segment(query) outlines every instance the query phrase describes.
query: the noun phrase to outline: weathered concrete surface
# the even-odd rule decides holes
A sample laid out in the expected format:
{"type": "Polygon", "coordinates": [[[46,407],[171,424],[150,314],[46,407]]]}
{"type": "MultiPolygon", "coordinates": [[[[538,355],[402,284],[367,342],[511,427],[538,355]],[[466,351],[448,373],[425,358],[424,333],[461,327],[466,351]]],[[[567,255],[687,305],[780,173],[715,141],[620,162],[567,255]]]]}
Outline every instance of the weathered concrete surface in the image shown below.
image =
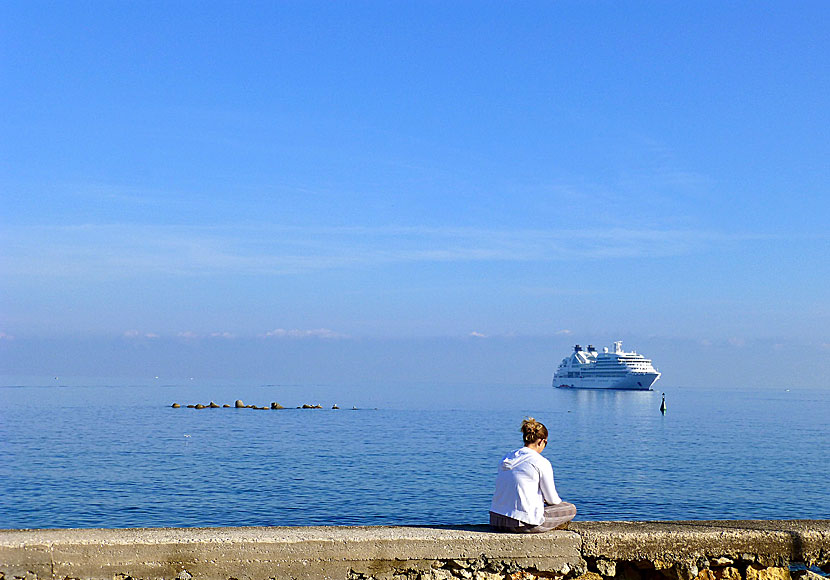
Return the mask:
{"type": "Polygon", "coordinates": [[[830,521],[792,521],[634,522],[574,522],[569,530],[537,535],[494,534],[485,526],[449,527],[343,527],[27,530],[0,531],[0,580],[128,580],[264,580],[284,578],[476,578],[539,577],[641,580],[656,578],[667,580],[789,580],[788,563],[801,562],[826,566],[830,561],[830,521]]]}
{"type": "Polygon", "coordinates": [[[429,569],[435,561],[480,559],[515,561],[518,566],[566,574],[581,561],[578,534],[560,531],[532,536],[494,534],[483,526],[479,528],[345,527],[171,529],[66,530],[0,531],[0,572],[11,578],[110,580],[121,578],[199,580],[267,580],[271,578],[346,578],[350,572],[373,575],[390,572],[396,568],[429,569]]]}
{"type": "Polygon", "coordinates": [[[751,521],[688,521],[666,522],[574,522],[570,527],[582,537],[582,555],[587,558],[603,558],[609,560],[639,561],[654,560],[676,561],[693,557],[723,558],[752,561],[769,566],[789,562],[827,562],[830,558],[830,520],[755,520],[751,521]]]}

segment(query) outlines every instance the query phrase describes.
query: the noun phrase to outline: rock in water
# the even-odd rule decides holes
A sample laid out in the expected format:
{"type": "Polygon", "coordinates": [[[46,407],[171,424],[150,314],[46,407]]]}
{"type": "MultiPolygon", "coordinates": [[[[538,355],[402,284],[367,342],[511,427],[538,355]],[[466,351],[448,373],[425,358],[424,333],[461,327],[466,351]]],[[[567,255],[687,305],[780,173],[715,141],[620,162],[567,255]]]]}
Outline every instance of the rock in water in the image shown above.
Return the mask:
{"type": "Polygon", "coordinates": [[[285,408],[277,402],[271,402],[270,408],[274,410],[277,410],[285,408]]]}
{"type": "Polygon", "coordinates": [[[220,406],[214,402],[212,400],[208,406],[211,408],[220,408],[220,406]]]}
{"type": "Polygon", "coordinates": [[[205,405],[201,404],[198,404],[194,406],[196,407],[194,408],[199,409],[204,409],[206,408],[205,405]]]}
{"type": "Polygon", "coordinates": [[[180,408],[181,406],[181,405],[177,403],[174,403],[170,406],[173,408],[180,408]]]}
{"type": "Polygon", "coordinates": [[[236,400],[235,403],[235,408],[245,408],[245,405],[242,400],[236,400]]]}

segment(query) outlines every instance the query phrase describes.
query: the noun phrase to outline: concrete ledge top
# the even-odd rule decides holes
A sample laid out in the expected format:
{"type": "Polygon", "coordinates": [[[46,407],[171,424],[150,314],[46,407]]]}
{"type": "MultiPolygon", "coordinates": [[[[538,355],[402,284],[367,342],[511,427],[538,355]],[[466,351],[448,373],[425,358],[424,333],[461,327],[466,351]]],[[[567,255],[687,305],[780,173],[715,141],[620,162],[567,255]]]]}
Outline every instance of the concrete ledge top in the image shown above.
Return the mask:
{"type": "MultiPolygon", "coordinates": [[[[152,544],[185,543],[251,543],[346,542],[359,542],[385,540],[430,540],[468,540],[502,536],[496,534],[485,525],[475,526],[438,526],[434,527],[380,526],[334,526],[278,527],[192,528],[156,528],[0,530],[0,546],[7,546],[71,544],[92,544],[101,545],[129,543],[152,544]]],[[[543,535],[550,540],[573,533],[559,532],[543,535]]]]}
{"type": "Polygon", "coordinates": [[[385,540],[405,540],[424,541],[481,540],[485,538],[533,538],[548,542],[557,542],[575,536],[596,541],[603,538],[618,540],[628,538],[642,541],[649,538],[714,536],[724,538],[730,535],[777,535],[815,537],[830,541],[830,520],[716,520],[712,521],[644,521],[572,522],[568,530],[527,536],[495,533],[486,525],[454,526],[347,526],[181,528],[57,529],[0,530],[0,547],[19,547],[29,545],[83,544],[110,545],[129,543],[151,544],[184,543],[213,543],[254,542],[261,543],[334,542],[355,542],[385,540]]]}

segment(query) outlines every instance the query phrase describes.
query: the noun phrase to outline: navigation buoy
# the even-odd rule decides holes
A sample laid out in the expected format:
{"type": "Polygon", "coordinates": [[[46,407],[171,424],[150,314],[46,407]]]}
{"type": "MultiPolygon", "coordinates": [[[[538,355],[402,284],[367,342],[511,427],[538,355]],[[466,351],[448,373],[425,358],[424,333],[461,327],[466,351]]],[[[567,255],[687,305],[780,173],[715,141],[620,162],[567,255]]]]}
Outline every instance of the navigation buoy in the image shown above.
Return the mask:
{"type": "Polygon", "coordinates": [[[662,400],[660,408],[661,413],[665,415],[667,407],[666,404],[665,397],[665,393],[662,393],[662,400]]]}

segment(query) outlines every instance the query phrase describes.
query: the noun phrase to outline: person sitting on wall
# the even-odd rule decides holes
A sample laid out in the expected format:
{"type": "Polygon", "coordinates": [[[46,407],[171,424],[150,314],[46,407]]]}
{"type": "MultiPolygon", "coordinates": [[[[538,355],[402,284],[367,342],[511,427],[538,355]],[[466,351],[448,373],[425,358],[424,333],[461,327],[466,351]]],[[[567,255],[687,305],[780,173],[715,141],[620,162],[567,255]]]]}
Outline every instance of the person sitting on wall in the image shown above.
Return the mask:
{"type": "Polygon", "coordinates": [[[555,529],[567,529],[568,523],[576,516],[576,508],[574,504],[562,500],[556,491],[551,463],[541,455],[547,444],[548,438],[548,431],[544,425],[529,417],[522,422],[521,429],[525,446],[506,455],[500,464],[490,511],[490,525],[501,531],[520,533],[540,533],[555,529]]]}

